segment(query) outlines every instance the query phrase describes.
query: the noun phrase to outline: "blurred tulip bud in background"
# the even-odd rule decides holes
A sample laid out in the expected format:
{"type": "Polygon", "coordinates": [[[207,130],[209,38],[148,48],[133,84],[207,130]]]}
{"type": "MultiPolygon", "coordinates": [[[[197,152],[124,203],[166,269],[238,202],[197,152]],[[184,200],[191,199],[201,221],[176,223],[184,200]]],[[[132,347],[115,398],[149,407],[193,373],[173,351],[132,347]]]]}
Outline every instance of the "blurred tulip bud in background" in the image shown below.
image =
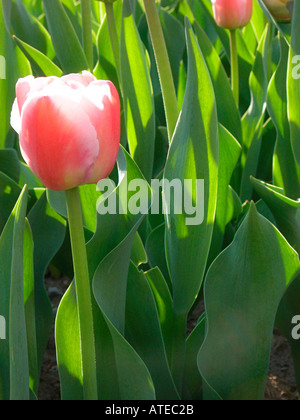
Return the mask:
{"type": "Polygon", "coordinates": [[[212,0],[214,16],[217,24],[223,28],[232,30],[246,26],[250,21],[252,16],[253,4],[253,0],[212,0]]]}
{"type": "Polygon", "coordinates": [[[118,0],[97,0],[95,1],[100,1],[106,3],[113,3],[118,0]]]}
{"type": "Polygon", "coordinates": [[[120,136],[120,103],[118,93],[112,82],[97,80],[89,71],[82,74],[71,74],[60,78],[52,77],[36,78],[29,76],[19,80],[16,86],[16,96],[11,115],[11,125],[19,133],[21,153],[28,166],[47,188],[54,190],[65,190],[89,183],[95,183],[109,175],[115,164],[119,148],[120,136]]]}
{"type": "Polygon", "coordinates": [[[292,15],[294,0],[263,0],[268,9],[275,19],[282,22],[290,22],[292,15]]]}

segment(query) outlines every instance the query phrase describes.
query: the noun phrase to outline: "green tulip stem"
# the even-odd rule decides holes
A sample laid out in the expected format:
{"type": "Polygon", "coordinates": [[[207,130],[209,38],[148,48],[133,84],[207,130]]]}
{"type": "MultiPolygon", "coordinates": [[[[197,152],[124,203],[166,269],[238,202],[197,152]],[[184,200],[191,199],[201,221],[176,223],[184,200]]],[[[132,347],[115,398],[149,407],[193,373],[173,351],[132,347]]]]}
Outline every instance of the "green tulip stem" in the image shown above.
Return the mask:
{"type": "Polygon", "coordinates": [[[164,36],[155,0],[144,0],[144,4],[147,21],[150,33],[156,61],[161,87],[165,111],[166,116],[169,141],[171,141],[179,115],[176,92],[171,67],[164,36]]]}
{"type": "Polygon", "coordinates": [[[237,43],[236,30],[231,30],[230,33],[230,39],[231,61],[231,81],[232,89],[235,101],[236,101],[237,107],[239,110],[239,71],[238,58],[237,43]]]}
{"type": "Polygon", "coordinates": [[[81,0],[82,25],[82,32],[83,44],[84,50],[89,68],[90,71],[93,71],[94,66],[93,47],[92,27],[91,16],[91,0],[81,0]]]}
{"type": "Polygon", "coordinates": [[[120,83],[120,51],[119,40],[118,36],[117,29],[114,12],[114,8],[113,3],[106,2],[105,7],[110,38],[113,52],[116,68],[117,73],[119,81],[120,83]]]}
{"type": "Polygon", "coordinates": [[[80,337],[83,380],[84,398],[87,400],[97,400],[98,396],[97,389],[96,366],[94,327],[92,307],[92,296],[87,257],[83,225],[83,219],[79,191],[78,187],[70,190],[66,191],[66,198],[70,233],[73,261],[77,301],[80,337]]]}

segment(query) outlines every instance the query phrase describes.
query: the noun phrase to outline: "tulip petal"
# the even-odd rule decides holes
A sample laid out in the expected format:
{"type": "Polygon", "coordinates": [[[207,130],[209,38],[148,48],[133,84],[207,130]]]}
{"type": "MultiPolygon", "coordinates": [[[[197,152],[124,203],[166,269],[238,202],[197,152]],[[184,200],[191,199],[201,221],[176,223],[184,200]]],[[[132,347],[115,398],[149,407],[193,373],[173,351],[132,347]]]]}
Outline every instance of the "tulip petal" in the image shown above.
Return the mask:
{"type": "Polygon", "coordinates": [[[70,74],[62,77],[61,80],[68,85],[70,83],[78,82],[85,86],[86,87],[91,83],[96,81],[97,80],[95,76],[93,76],[90,72],[86,71],[83,71],[82,74],[70,74]]]}
{"type": "Polygon", "coordinates": [[[56,77],[43,77],[35,78],[32,76],[27,76],[27,77],[19,79],[16,85],[16,91],[17,101],[19,108],[20,114],[21,114],[23,106],[29,96],[38,92],[39,92],[47,86],[57,80],[60,80],[56,77]]]}
{"type": "Polygon", "coordinates": [[[99,143],[99,155],[95,163],[94,171],[90,183],[95,183],[102,179],[105,179],[111,172],[113,168],[119,151],[120,135],[120,102],[118,93],[114,85],[108,81],[97,81],[92,83],[85,89],[81,104],[85,112],[89,115],[90,119],[96,130],[99,143]]]}
{"type": "Polygon", "coordinates": [[[253,0],[212,0],[213,10],[215,19],[217,24],[221,27],[228,29],[236,29],[245,26],[250,22],[252,14],[253,6],[253,0]]]}
{"type": "Polygon", "coordinates": [[[89,182],[93,171],[94,164],[99,152],[99,146],[96,131],[89,118],[80,105],[68,97],[55,93],[47,96],[44,90],[44,94],[30,96],[23,106],[22,115],[22,125],[20,135],[20,146],[23,157],[31,169],[41,180],[47,188],[54,190],[65,190],[89,182]]]}
{"type": "Polygon", "coordinates": [[[10,118],[10,123],[13,129],[19,134],[21,129],[21,118],[18,103],[17,98],[16,98],[13,104],[13,105],[10,118]]]}

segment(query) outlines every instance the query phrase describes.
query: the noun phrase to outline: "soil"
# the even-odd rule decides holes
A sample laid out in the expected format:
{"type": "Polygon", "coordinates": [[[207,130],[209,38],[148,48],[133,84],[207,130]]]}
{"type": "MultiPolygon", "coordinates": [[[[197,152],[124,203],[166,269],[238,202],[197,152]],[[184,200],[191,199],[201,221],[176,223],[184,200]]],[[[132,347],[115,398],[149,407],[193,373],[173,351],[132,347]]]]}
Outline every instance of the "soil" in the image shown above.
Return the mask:
{"type": "MultiPolygon", "coordinates": [[[[269,373],[265,396],[265,400],[297,400],[298,396],[292,358],[290,347],[288,342],[275,328],[270,364],[269,373]]],[[[41,378],[39,392],[38,396],[39,400],[60,400],[60,387],[58,371],[56,360],[56,355],[54,337],[54,327],[48,343],[42,367],[41,378]]],[[[54,279],[48,276],[45,280],[46,288],[52,304],[54,314],[56,313],[60,300],[70,284],[70,280],[65,277],[58,279],[54,279]]],[[[203,303],[200,303],[189,320],[189,331],[195,326],[200,314],[203,312],[203,303]]]]}

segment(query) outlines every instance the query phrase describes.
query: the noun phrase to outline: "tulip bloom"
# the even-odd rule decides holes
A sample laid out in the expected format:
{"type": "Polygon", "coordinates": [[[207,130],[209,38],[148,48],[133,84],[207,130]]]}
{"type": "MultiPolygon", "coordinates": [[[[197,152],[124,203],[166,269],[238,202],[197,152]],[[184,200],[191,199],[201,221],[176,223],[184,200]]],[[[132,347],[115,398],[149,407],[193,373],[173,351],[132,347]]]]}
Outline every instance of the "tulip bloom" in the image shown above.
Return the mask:
{"type": "Polygon", "coordinates": [[[250,21],[252,16],[253,4],[253,0],[212,0],[213,10],[215,19],[217,24],[221,27],[225,29],[234,30],[246,26],[250,21]]]}
{"type": "Polygon", "coordinates": [[[274,18],[280,21],[285,22],[289,22],[291,18],[289,6],[291,6],[294,0],[263,0],[268,9],[274,18]]]}
{"type": "Polygon", "coordinates": [[[120,101],[116,88],[111,82],[97,80],[89,71],[82,74],[71,74],[60,78],[52,77],[36,78],[29,76],[19,80],[16,86],[16,97],[11,116],[11,123],[14,129],[19,133],[21,153],[26,163],[47,188],[54,190],[68,190],[87,183],[95,183],[107,177],[111,172],[115,164],[119,148],[120,138],[120,101]]]}

